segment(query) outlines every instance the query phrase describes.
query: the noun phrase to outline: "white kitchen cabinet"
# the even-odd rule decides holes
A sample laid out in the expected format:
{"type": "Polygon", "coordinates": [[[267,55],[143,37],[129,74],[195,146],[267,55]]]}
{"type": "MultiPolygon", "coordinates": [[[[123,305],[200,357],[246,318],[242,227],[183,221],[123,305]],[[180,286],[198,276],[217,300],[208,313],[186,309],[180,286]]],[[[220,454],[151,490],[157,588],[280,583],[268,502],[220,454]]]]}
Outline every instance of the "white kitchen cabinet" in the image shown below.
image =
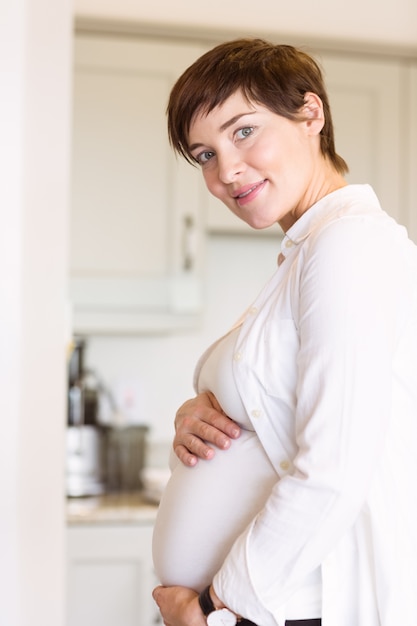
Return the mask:
{"type": "Polygon", "coordinates": [[[75,36],[74,66],[73,144],[71,206],[70,284],[74,333],[111,333],[161,331],[189,327],[197,322],[201,306],[200,281],[203,245],[200,200],[201,184],[199,172],[175,157],[168,143],[165,111],[170,90],[177,77],[202,51],[197,45],[175,44],[164,41],[112,36],[80,35],[75,36]]]}
{"type": "Polygon", "coordinates": [[[67,582],[67,626],[154,626],[160,623],[160,615],[151,594],[156,582],[153,571],[151,549],[152,523],[143,524],[87,525],[77,525],[69,526],[67,532],[67,549],[68,559],[67,582]]]}
{"type": "Polygon", "coordinates": [[[406,104],[403,99],[402,82],[404,68],[400,61],[356,56],[322,54],[318,56],[322,64],[329,95],[335,129],[336,149],[348,164],[350,171],[347,177],[348,181],[355,183],[370,183],[376,192],[384,209],[402,223],[406,217],[402,212],[401,201],[401,188],[402,184],[401,157],[404,146],[401,122],[406,104]]]}
{"type": "MultiPolygon", "coordinates": [[[[330,100],[335,130],[336,146],[337,151],[348,163],[350,171],[347,177],[348,181],[358,183],[370,183],[377,193],[384,209],[404,224],[408,216],[404,214],[401,202],[402,197],[403,173],[401,167],[402,150],[404,150],[404,140],[401,123],[404,118],[404,110],[406,103],[403,98],[402,79],[404,68],[400,61],[365,57],[324,53],[313,54],[323,67],[330,100]]],[[[216,232],[270,234],[271,230],[255,231],[239,220],[215,198],[206,196],[207,223],[209,230],[216,232]]]]}

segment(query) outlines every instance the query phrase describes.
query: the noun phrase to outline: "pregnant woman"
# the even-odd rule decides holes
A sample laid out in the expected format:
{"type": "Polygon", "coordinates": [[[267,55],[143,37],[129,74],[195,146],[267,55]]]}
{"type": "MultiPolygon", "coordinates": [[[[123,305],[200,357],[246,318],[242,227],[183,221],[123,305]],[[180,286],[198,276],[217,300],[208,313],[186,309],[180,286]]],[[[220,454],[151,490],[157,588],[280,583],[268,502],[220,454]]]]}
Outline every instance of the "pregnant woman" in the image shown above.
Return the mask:
{"type": "MultiPolygon", "coordinates": [[[[211,582],[237,537],[264,506],[278,477],[255,431],[243,405],[236,387],[232,367],[234,359],[239,358],[236,348],[236,342],[240,329],[239,325],[213,346],[204,354],[196,371],[197,389],[200,393],[209,392],[214,394],[223,411],[237,422],[241,429],[241,435],[226,454],[217,453],[210,463],[200,463],[194,468],[187,467],[172,455],[171,460],[172,475],[162,497],[154,530],[153,541],[154,566],[160,581],[164,586],[181,585],[201,592],[211,582]]],[[[286,608],[287,616],[300,611],[300,605],[309,603],[308,609],[320,615],[320,572],[317,570],[305,580],[301,591],[293,596],[286,608]]]]}
{"type": "Polygon", "coordinates": [[[284,232],[276,270],[237,326],[217,342],[202,356],[195,375],[197,397],[185,403],[177,416],[172,475],[162,499],[154,532],[154,562],[160,584],[152,593],[166,626],[254,626],[409,626],[417,620],[417,494],[414,483],[417,475],[417,418],[417,248],[408,238],[406,230],[385,213],[370,185],[346,184],[347,165],[335,150],[331,112],[320,68],[310,56],[295,48],[252,38],[223,43],[199,58],[175,83],[168,106],[169,139],[177,152],[200,167],[208,190],[250,226],[259,230],[278,222],[284,232]],[[228,415],[240,428],[241,434],[227,450],[218,449],[210,460],[203,460],[205,452],[224,436],[228,415]]]}

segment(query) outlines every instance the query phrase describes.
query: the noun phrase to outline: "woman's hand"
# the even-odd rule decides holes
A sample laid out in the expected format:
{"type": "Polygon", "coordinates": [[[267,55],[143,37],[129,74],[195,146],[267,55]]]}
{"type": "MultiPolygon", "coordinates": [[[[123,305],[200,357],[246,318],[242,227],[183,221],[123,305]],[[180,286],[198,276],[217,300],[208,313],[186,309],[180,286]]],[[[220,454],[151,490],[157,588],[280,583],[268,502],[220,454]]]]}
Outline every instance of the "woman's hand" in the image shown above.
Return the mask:
{"type": "Polygon", "coordinates": [[[177,586],[167,587],[157,586],[153,592],[153,597],[160,611],[165,626],[206,626],[206,620],[200,607],[198,600],[198,595],[194,590],[184,587],[177,586]]]}
{"type": "Polygon", "coordinates": [[[174,452],[183,464],[189,466],[194,466],[199,458],[208,460],[212,458],[215,453],[211,445],[215,445],[219,449],[225,450],[230,447],[232,439],[238,438],[240,434],[240,428],[235,422],[225,415],[213,394],[206,392],[198,395],[194,398],[187,401],[179,408],[175,418],[175,428],[176,432],[173,444],[174,452]]]}

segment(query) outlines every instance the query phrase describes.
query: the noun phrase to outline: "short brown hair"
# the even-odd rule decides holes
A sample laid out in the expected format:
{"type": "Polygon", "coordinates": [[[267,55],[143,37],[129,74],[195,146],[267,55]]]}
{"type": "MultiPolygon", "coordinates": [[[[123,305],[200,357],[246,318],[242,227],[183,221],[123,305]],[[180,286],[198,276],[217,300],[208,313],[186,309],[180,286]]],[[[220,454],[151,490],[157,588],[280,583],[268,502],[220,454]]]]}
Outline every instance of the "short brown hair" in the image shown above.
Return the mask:
{"type": "Polygon", "coordinates": [[[319,96],[323,104],[325,121],[320,138],[321,151],[331,162],[337,171],[343,174],[349,170],[347,164],[335,151],[333,123],[327,94],[321,70],[316,61],[303,51],[289,45],[276,45],[258,38],[243,38],[220,44],[198,58],[179,78],[172,89],[167,107],[169,140],[174,149],[191,163],[195,163],[188,147],[188,135],[191,124],[196,115],[202,113],[207,114],[217,106],[224,102],[239,89],[248,100],[262,105],[277,114],[292,120],[301,120],[300,112],[307,92],[312,92],[319,96]]]}

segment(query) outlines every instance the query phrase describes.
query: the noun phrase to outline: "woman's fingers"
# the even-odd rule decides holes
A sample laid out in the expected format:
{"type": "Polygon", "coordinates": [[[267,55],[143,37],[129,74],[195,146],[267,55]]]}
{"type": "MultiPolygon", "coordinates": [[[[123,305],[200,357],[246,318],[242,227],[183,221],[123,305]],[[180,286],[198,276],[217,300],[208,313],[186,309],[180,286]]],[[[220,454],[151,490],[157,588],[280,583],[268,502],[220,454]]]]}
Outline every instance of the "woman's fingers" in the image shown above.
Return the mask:
{"type": "Polygon", "coordinates": [[[215,397],[211,394],[203,393],[184,403],[177,412],[175,420],[176,433],[174,438],[173,447],[176,454],[184,465],[192,466],[197,463],[198,458],[209,460],[214,456],[215,452],[213,446],[223,450],[229,449],[232,439],[236,439],[240,433],[240,429],[236,423],[223,413],[215,397]]]}

